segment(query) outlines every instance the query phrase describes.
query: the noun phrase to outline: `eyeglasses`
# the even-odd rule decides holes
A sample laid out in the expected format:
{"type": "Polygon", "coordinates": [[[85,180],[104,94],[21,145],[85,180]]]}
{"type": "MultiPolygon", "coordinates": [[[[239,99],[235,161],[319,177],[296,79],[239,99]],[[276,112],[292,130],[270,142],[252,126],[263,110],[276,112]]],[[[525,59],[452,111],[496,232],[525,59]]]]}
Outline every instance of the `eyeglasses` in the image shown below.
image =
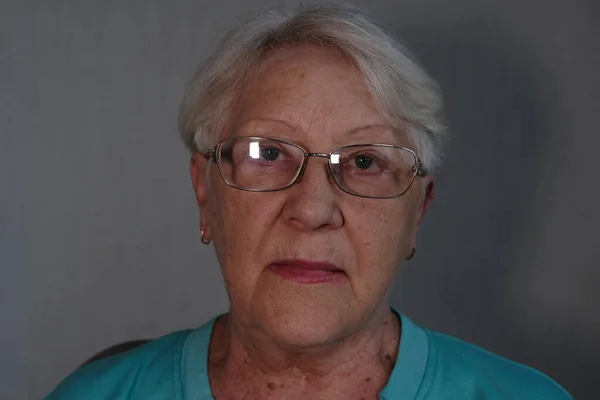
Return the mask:
{"type": "Polygon", "coordinates": [[[341,190],[349,194],[362,197],[382,199],[398,197],[406,193],[416,178],[426,176],[427,172],[415,152],[407,148],[386,144],[361,144],[342,146],[334,149],[328,153],[310,153],[298,145],[277,139],[249,136],[228,138],[218,143],[207,156],[217,165],[221,176],[227,185],[237,189],[254,192],[266,192],[282,190],[291,186],[302,178],[309,157],[318,157],[327,158],[330,175],[341,190]]]}

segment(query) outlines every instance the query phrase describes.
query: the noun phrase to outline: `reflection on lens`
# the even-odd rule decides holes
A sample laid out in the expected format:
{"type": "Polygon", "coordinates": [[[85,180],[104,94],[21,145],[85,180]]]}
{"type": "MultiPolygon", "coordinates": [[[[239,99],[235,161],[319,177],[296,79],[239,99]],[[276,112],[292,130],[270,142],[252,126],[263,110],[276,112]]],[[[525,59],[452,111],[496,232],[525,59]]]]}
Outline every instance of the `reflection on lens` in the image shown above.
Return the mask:
{"type": "Polygon", "coordinates": [[[258,159],[260,156],[260,143],[256,141],[254,142],[250,142],[249,145],[249,153],[250,157],[254,159],[258,159]]]}

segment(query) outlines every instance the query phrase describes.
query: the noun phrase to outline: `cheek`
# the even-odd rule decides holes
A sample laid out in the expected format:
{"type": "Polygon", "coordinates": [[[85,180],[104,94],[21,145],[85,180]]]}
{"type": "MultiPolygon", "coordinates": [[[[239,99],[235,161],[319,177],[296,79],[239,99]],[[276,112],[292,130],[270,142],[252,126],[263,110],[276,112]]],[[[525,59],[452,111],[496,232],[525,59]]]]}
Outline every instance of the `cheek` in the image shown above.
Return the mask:
{"type": "Polygon", "coordinates": [[[357,259],[357,275],[368,287],[368,291],[385,289],[392,281],[405,254],[409,251],[408,248],[411,244],[411,237],[414,231],[414,225],[416,210],[412,202],[399,200],[384,205],[367,203],[361,207],[356,208],[357,212],[348,216],[347,221],[350,237],[357,259]]]}
{"type": "Polygon", "coordinates": [[[210,211],[211,225],[216,239],[215,246],[221,245],[236,246],[248,241],[250,236],[251,227],[260,223],[260,209],[253,193],[243,191],[229,187],[222,181],[220,176],[212,176],[212,182],[213,182],[210,199],[210,211]]]}
{"type": "Polygon", "coordinates": [[[262,270],[262,266],[258,263],[260,250],[264,245],[277,213],[277,202],[269,201],[264,195],[245,192],[226,187],[215,197],[214,218],[216,223],[214,235],[215,237],[214,244],[221,266],[223,275],[231,295],[235,296],[237,292],[253,286],[262,270]]]}
{"type": "MultiPolygon", "coordinates": [[[[383,248],[386,254],[402,246],[403,240],[412,225],[413,217],[410,215],[414,213],[409,203],[397,201],[382,205],[378,203],[362,205],[352,216],[355,221],[353,223],[349,221],[349,225],[353,225],[355,231],[365,249],[372,249],[372,251],[378,251],[383,248]]],[[[389,200],[374,200],[387,202],[389,200]]]]}

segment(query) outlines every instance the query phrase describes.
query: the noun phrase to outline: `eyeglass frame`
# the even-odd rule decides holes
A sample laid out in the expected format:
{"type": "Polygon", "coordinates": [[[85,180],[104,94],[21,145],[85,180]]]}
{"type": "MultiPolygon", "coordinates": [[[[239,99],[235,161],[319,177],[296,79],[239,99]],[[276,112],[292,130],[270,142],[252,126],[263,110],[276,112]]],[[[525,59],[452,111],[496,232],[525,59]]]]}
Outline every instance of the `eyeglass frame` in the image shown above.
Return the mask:
{"type": "Polygon", "coordinates": [[[328,153],[319,153],[307,152],[304,148],[297,144],[283,140],[260,136],[234,136],[222,140],[216,144],[208,154],[203,154],[206,158],[211,160],[217,166],[220,176],[227,185],[235,189],[257,193],[263,193],[279,191],[286,189],[296,184],[303,175],[309,157],[328,158],[328,171],[331,178],[337,187],[342,191],[347,194],[359,197],[373,199],[388,199],[400,197],[408,191],[417,177],[424,177],[429,174],[428,170],[425,168],[421,160],[412,149],[401,146],[379,143],[374,143],[356,144],[340,146],[333,149],[328,153]],[[332,154],[342,149],[366,146],[376,146],[401,149],[412,154],[416,162],[412,167],[413,175],[406,189],[401,193],[397,195],[384,197],[360,195],[349,191],[342,187],[338,182],[335,175],[331,161],[332,154]],[[245,139],[268,140],[292,146],[302,151],[303,155],[302,162],[296,174],[289,184],[283,187],[275,189],[250,189],[238,186],[228,181],[221,169],[219,162],[221,158],[221,149],[224,143],[235,139],[245,139]]]}

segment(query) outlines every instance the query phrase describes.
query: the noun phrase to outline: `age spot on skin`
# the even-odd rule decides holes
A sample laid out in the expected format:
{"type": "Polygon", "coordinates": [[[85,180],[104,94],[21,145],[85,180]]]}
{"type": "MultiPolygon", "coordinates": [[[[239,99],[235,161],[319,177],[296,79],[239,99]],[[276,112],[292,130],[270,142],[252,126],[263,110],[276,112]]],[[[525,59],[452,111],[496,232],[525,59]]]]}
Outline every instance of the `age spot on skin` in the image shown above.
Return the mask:
{"type": "Polygon", "coordinates": [[[396,361],[390,354],[386,354],[385,356],[385,360],[389,363],[389,367],[392,368],[395,366],[396,361]]]}

